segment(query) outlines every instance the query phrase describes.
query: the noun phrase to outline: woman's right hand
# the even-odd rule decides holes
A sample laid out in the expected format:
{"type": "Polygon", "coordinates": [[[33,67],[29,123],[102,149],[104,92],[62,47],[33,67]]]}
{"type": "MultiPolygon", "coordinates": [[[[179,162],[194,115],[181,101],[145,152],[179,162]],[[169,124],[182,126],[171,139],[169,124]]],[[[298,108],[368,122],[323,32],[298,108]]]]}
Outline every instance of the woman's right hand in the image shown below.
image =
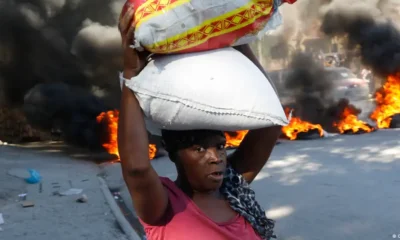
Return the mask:
{"type": "Polygon", "coordinates": [[[134,9],[133,5],[128,5],[127,10],[123,16],[121,16],[119,24],[119,29],[121,36],[122,40],[123,52],[123,66],[124,78],[129,79],[139,74],[142,69],[146,66],[149,53],[148,51],[139,52],[135,49],[131,48],[134,42],[134,33],[135,29],[134,18],[134,9]]]}

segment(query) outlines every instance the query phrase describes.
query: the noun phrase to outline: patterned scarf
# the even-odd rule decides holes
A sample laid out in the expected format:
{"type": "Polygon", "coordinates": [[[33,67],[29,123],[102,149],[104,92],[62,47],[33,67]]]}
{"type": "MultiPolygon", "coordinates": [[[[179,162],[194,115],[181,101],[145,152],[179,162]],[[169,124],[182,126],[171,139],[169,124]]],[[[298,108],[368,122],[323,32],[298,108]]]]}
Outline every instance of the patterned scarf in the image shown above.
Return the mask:
{"type": "Polygon", "coordinates": [[[269,240],[277,237],[273,234],[273,230],[275,223],[273,220],[267,218],[263,209],[255,199],[255,193],[250,187],[241,174],[237,173],[231,166],[228,166],[224,177],[223,184],[220,190],[221,192],[229,202],[232,209],[238,213],[246,219],[252,226],[255,231],[259,234],[262,239],[269,240]]]}

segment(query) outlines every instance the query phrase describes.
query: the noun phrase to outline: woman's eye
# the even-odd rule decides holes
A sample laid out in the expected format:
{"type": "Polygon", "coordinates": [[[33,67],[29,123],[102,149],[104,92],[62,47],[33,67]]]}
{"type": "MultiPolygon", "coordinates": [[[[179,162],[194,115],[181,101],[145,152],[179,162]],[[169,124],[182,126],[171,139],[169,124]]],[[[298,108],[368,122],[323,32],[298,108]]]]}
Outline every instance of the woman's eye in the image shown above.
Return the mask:
{"type": "Polygon", "coordinates": [[[222,144],[218,146],[218,149],[223,150],[221,149],[225,149],[225,145],[223,144],[222,144]]]}
{"type": "Polygon", "coordinates": [[[203,147],[197,147],[196,150],[198,152],[204,152],[205,150],[205,148],[203,147]]]}

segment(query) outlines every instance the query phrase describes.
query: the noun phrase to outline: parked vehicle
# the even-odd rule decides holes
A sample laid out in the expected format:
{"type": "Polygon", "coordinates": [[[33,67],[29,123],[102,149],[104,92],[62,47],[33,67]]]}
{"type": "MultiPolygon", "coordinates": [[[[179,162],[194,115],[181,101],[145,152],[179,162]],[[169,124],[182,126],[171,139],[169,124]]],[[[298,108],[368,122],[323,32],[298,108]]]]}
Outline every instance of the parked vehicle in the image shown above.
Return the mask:
{"type": "Polygon", "coordinates": [[[335,88],[333,92],[333,96],[338,99],[343,98],[347,98],[351,100],[357,100],[368,99],[370,92],[369,85],[369,81],[358,77],[348,68],[340,67],[336,68],[334,67],[332,68],[326,68],[327,71],[331,80],[334,84],[335,88]]]}

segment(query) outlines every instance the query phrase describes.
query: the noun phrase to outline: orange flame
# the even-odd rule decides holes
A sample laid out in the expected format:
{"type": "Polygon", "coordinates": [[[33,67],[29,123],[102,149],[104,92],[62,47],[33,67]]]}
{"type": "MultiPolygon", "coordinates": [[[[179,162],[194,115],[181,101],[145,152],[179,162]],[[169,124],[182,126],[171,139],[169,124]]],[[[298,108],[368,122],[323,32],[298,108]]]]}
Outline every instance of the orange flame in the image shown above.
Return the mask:
{"type": "MultiPolygon", "coordinates": [[[[112,111],[103,112],[99,115],[98,115],[96,119],[98,123],[103,124],[107,126],[107,134],[108,134],[106,142],[101,145],[106,149],[106,151],[109,153],[118,157],[119,159],[118,144],[117,139],[118,129],[119,110],[114,110],[112,111]]],[[[155,156],[157,151],[156,146],[155,144],[149,144],[149,159],[154,159],[155,156]]]]}
{"type": "Polygon", "coordinates": [[[375,97],[377,106],[375,110],[371,115],[370,118],[376,122],[378,128],[389,128],[390,124],[392,120],[392,116],[400,113],[400,73],[395,75],[389,76],[383,87],[376,92],[375,97]]]}
{"type": "Polygon", "coordinates": [[[225,132],[226,142],[226,147],[234,147],[232,148],[238,147],[243,140],[246,135],[247,135],[248,131],[249,130],[241,130],[243,131],[238,131],[233,133],[229,132],[225,132]]]}
{"type": "Polygon", "coordinates": [[[149,144],[149,158],[150,160],[155,158],[157,150],[156,145],[154,144],[149,144]]]}
{"type": "Polygon", "coordinates": [[[119,111],[116,110],[112,111],[103,112],[99,115],[98,115],[96,119],[98,123],[104,123],[107,127],[108,137],[108,141],[102,144],[102,145],[106,150],[109,153],[118,157],[119,159],[119,156],[117,138],[118,125],[119,111]]]}
{"type": "MultiPolygon", "coordinates": [[[[292,117],[288,125],[283,127],[282,126],[282,130],[283,134],[291,140],[296,140],[299,133],[311,131],[309,130],[318,130],[320,136],[322,137],[324,133],[323,132],[322,126],[318,124],[314,124],[304,121],[297,117],[292,117]]],[[[286,115],[289,116],[291,109],[287,108],[285,108],[286,115]]]]}
{"type": "Polygon", "coordinates": [[[356,113],[354,108],[353,110],[350,106],[346,106],[342,114],[341,115],[341,119],[338,123],[334,123],[334,127],[336,127],[339,131],[342,134],[346,132],[351,131],[354,133],[356,133],[360,131],[371,132],[375,129],[374,128],[369,126],[368,124],[358,119],[356,113]]]}

